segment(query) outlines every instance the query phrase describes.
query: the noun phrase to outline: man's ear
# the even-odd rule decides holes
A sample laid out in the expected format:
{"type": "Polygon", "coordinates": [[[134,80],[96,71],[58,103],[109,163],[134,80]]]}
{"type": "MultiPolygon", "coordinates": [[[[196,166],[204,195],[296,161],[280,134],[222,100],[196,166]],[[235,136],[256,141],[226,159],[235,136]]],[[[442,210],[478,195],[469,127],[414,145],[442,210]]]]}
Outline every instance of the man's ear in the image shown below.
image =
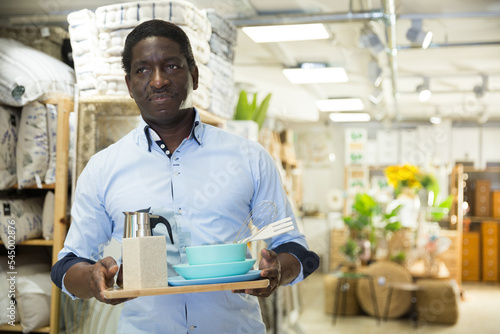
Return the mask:
{"type": "Polygon", "coordinates": [[[125,79],[129,93],[130,97],[133,98],[134,98],[132,93],[130,83],[130,79],[129,75],[125,75],[125,79]]]}
{"type": "Polygon", "coordinates": [[[199,74],[198,67],[195,65],[191,72],[191,74],[193,82],[193,90],[196,90],[198,88],[198,84],[199,74]]]}

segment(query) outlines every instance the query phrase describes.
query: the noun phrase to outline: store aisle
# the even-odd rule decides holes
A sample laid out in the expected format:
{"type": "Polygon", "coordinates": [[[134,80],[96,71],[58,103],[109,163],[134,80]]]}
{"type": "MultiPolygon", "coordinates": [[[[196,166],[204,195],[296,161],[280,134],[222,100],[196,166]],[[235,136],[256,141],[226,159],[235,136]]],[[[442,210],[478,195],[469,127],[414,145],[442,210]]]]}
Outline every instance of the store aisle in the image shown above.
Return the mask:
{"type": "Polygon", "coordinates": [[[499,334],[500,322],[500,284],[482,283],[471,283],[467,282],[463,283],[464,299],[459,305],[459,320],[457,324],[452,326],[431,324],[424,324],[416,328],[412,328],[408,319],[391,320],[378,324],[375,318],[366,316],[360,316],[338,317],[335,325],[332,321],[332,317],[324,312],[324,297],[323,274],[315,273],[302,283],[300,290],[302,306],[302,310],[299,320],[304,333],[311,334],[339,333],[346,334],[402,334],[406,333],[445,334],[468,334],[472,333],[491,334],[499,334]]]}

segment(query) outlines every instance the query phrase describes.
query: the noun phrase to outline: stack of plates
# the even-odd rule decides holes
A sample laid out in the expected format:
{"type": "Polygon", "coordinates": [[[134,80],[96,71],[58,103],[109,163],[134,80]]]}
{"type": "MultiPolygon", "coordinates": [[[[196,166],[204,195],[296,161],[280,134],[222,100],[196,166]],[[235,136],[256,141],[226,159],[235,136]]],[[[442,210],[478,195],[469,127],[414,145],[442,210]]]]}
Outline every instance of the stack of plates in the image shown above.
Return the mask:
{"type": "Polygon", "coordinates": [[[206,284],[225,283],[246,281],[256,279],[260,277],[260,270],[250,270],[257,259],[247,259],[243,261],[241,261],[196,265],[184,264],[174,265],[173,268],[180,276],[172,277],[168,279],[170,285],[187,285],[206,284]]]}

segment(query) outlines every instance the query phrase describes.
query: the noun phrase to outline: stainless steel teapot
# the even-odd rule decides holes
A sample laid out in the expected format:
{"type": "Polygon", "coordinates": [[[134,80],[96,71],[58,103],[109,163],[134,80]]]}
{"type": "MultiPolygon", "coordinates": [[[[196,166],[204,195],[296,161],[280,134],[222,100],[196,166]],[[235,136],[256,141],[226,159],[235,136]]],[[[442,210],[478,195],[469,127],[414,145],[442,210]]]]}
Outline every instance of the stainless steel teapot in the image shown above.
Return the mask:
{"type": "Polygon", "coordinates": [[[164,224],[166,227],[172,244],[174,244],[172,229],[170,224],[167,219],[161,216],[157,215],[153,215],[149,213],[149,209],[145,209],[147,210],[143,210],[128,212],[123,212],[125,216],[124,225],[124,231],[123,238],[128,238],[150,236],[152,235],[152,231],[156,226],[158,224],[164,224]]]}

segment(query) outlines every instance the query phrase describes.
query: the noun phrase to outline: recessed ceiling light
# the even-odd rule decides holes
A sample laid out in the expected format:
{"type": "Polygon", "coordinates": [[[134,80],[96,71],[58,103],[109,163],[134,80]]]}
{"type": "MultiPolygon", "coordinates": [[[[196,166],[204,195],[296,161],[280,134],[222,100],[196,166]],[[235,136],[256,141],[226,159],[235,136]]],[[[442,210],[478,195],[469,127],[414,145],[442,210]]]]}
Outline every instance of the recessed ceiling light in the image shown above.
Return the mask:
{"type": "Polygon", "coordinates": [[[371,117],[368,113],[330,113],[329,118],[334,122],[365,122],[370,121],[371,117]]]}
{"type": "Polygon", "coordinates": [[[328,39],[330,36],[323,24],[317,23],[312,24],[282,25],[265,26],[245,27],[241,28],[254,42],[259,43],[277,42],[292,41],[307,40],[328,39]]]}
{"type": "Polygon", "coordinates": [[[337,98],[335,99],[317,100],[316,105],[319,110],[323,112],[349,111],[355,111],[364,110],[364,105],[360,98],[337,98]]]}
{"type": "Polygon", "coordinates": [[[340,67],[325,67],[323,68],[291,68],[283,69],[283,73],[290,82],[294,84],[321,83],[332,83],[347,82],[348,80],[347,74],[344,68],[340,67]]]}

